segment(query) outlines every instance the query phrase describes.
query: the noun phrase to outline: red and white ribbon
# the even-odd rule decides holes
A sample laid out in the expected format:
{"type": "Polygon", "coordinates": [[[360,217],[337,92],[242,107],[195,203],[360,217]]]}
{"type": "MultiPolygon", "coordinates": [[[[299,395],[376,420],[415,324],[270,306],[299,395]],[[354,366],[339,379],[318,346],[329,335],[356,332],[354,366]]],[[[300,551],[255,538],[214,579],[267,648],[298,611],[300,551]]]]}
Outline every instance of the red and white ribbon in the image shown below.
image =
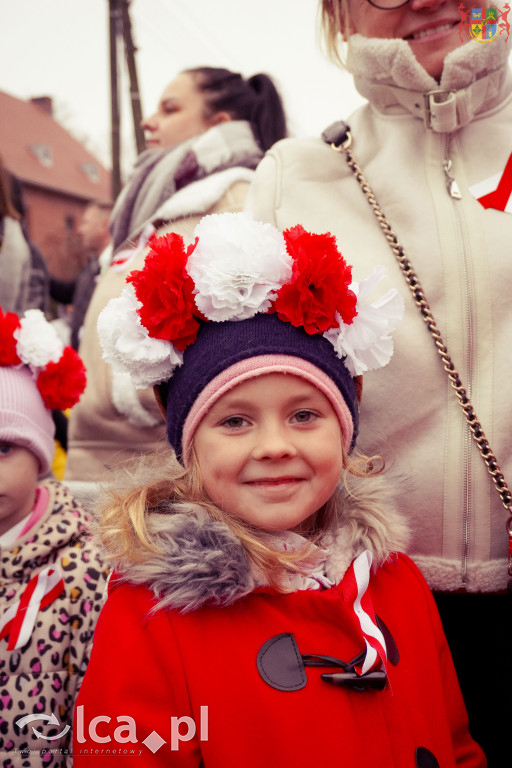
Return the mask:
{"type": "Polygon", "coordinates": [[[480,204],[486,209],[490,208],[509,213],[512,213],[512,153],[508,159],[502,173],[495,174],[469,187],[471,193],[475,196],[480,204]]]}
{"type": "Polygon", "coordinates": [[[21,648],[28,642],[35,624],[38,612],[56,600],[65,588],[64,580],[57,566],[49,566],[38,573],[29,581],[20,599],[6,610],[0,620],[0,640],[9,635],[8,650],[15,650],[21,648]]]}
{"type": "Polygon", "coordinates": [[[372,555],[369,550],[365,550],[352,562],[343,579],[342,585],[344,599],[346,603],[352,606],[358,620],[366,645],[366,655],[363,663],[355,666],[355,671],[361,675],[381,668],[386,666],[387,656],[385,639],[376,622],[372,604],[368,591],[372,559],[372,555]]]}

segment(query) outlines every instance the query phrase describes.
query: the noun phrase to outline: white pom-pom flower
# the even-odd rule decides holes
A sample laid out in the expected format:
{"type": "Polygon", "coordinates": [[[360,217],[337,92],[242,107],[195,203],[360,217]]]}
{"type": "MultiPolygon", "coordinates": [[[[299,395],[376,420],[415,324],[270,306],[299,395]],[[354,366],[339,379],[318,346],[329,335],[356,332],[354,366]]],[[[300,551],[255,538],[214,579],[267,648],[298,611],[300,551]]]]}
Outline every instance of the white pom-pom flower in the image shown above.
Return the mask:
{"type": "Polygon", "coordinates": [[[55,329],[46,319],[42,311],[37,309],[31,309],[26,311],[20,322],[20,326],[13,334],[17,341],[17,353],[22,362],[33,369],[43,368],[50,362],[58,362],[62,355],[64,346],[55,329]]]}
{"type": "Polygon", "coordinates": [[[402,318],[404,310],[404,299],[395,289],[389,290],[386,294],[369,304],[365,303],[369,295],[385,277],[384,267],[376,267],[368,277],[359,284],[353,283],[350,287],[357,296],[357,314],[352,324],[345,325],[338,315],[339,326],[324,333],[325,338],[330,341],[339,357],[344,358],[344,364],[353,376],[388,365],[393,353],[393,341],[390,334],[402,318]]]}
{"type": "Polygon", "coordinates": [[[248,212],[225,215],[213,214],[202,219],[194,231],[199,240],[187,263],[187,270],[197,288],[195,298],[198,309],[211,321],[243,320],[267,311],[282,285],[289,281],[292,275],[292,259],[288,253],[283,235],[270,225],[255,221],[248,212]]]}
{"type": "Polygon", "coordinates": [[[103,357],[116,372],[129,374],[133,383],[136,388],[145,388],[168,380],[176,367],[183,363],[182,353],[175,349],[169,341],[151,338],[141,322],[136,310],[140,305],[132,290],[126,286],[120,297],[110,300],[98,317],[97,328],[99,337],[103,350],[103,357]]]}

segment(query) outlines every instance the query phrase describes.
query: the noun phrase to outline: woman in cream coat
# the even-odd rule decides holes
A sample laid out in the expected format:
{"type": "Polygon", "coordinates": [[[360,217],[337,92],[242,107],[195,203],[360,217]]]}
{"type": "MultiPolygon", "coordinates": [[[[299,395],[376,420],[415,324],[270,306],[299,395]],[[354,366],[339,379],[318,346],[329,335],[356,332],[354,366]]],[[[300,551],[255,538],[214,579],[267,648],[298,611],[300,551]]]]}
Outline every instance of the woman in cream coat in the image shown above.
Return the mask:
{"type": "MultiPolygon", "coordinates": [[[[348,0],[323,0],[323,20],[331,50],[348,37],[348,65],[359,91],[369,102],[348,119],[353,139],[351,148],[422,283],[430,307],[506,479],[512,484],[510,309],[512,218],[512,87],[505,25],[490,42],[476,42],[460,29],[459,0],[348,0]]],[[[376,219],[345,158],[320,139],[280,141],[261,162],[247,202],[255,216],[282,228],[301,222],[308,230],[333,232],[358,281],[371,265],[386,264],[386,285],[403,291],[407,312],[395,335],[396,355],[374,384],[371,371],[365,377],[360,442],[365,453],[379,452],[408,472],[407,501],[414,537],[410,552],[436,595],[469,710],[473,736],[485,747],[491,765],[500,765],[498,755],[504,754],[506,685],[510,675],[510,655],[504,643],[511,608],[508,594],[506,513],[466,423],[430,335],[376,219]]]]}

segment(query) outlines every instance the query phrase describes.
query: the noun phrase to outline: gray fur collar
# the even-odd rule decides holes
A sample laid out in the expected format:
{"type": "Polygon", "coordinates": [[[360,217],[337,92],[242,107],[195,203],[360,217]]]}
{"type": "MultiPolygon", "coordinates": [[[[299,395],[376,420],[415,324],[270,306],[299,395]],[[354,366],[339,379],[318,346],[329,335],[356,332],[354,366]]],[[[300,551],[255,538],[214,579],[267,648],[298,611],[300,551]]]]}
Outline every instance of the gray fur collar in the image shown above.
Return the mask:
{"type": "MultiPolygon", "coordinates": [[[[158,553],[149,555],[144,562],[118,561],[116,571],[121,580],[135,584],[149,585],[158,601],[157,609],[173,608],[185,612],[195,610],[206,604],[218,606],[229,605],[267,582],[253,566],[240,542],[224,523],[214,521],[201,506],[190,504],[170,504],[162,512],[151,514],[149,528],[158,548],[158,553]]],[[[375,569],[387,560],[393,552],[401,551],[406,547],[408,539],[407,527],[390,496],[386,481],[379,477],[362,480],[354,478],[350,493],[344,490],[342,524],[336,529],[323,534],[317,545],[326,550],[325,575],[335,583],[339,583],[353,559],[364,550],[371,550],[375,569]]]]}

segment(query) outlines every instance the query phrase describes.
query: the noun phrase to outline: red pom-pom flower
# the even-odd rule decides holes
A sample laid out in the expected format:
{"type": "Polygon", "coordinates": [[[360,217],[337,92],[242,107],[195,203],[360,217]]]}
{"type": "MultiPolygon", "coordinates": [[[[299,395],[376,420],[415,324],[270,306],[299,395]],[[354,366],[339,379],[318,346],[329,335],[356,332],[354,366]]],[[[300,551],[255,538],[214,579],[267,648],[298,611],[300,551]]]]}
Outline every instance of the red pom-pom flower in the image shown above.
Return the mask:
{"type": "Polygon", "coordinates": [[[105,307],[98,320],[98,331],[105,358],[118,373],[129,374],[136,387],[141,388],[169,381],[179,367],[186,364],[183,351],[195,341],[202,323],[242,322],[262,314],[276,312],[280,320],[313,335],[320,335],[332,345],[336,355],[353,376],[385,365],[391,357],[393,349],[390,333],[403,312],[401,297],[392,289],[372,304],[366,301],[384,273],[378,270],[359,285],[352,282],[351,268],[343,258],[332,235],[308,233],[300,224],[282,233],[270,225],[254,221],[249,214],[226,213],[207,216],[195,228],[196,242],[187,249],[181,236],[176,233],[151,238],[144,268],[131,273],[127,280],[133,284],[105,307]]]}
{"type": "Polygon", "coordinates": [[[352,280],[351,269],[338,251],[335,238],[329,234],[315,234],[306,232],[300,224],[283,232],[288,252],[293,258],[293,271],[291,280],[280,289],[273,307],[281,320],[289,322],[296,327],[303,326],[308,334],[322,333],[338,326],[337,313],[345,324],[350,324],[357,313],[356,309],[357,297],[349,287],[352,280]]]}
{"type": "Polygon", "coordinates": [[[77,403],[86,386],[86,371],[81,359],[76,351],[68,345],[63,351],[61,358],[56,362],[49,362],[46,367],[38,374],[37,385],[46,408],[50,409],[63,410],[70,408],[77,403]]]}
{"type": "Polygon", "coordinates": [[[14,331],[20,327],[20,321],[16,313],[6,312],[5,315],[0,307],[0,366],[14,366],[20,364],[21,362],[16,349],[17,342],[14,336],[14,331]]]}
{"type": "Polygon", "coordinates": [[[150,337],[172,342],[180,352],[196,340],[199,324],[198,319],[201,315],[195,304],[194,295],[194,282],[187,272],[186,267],[188,257],[195,247],[195,243],[187,249],[180,235],[173,233],[150,240],[150,251],[146,257],[143,269],[134,271],[128,276],[127,281],[133,284],[136,296],[142,305],[137,311],[142,324],[147,330],[150,337]]]}

